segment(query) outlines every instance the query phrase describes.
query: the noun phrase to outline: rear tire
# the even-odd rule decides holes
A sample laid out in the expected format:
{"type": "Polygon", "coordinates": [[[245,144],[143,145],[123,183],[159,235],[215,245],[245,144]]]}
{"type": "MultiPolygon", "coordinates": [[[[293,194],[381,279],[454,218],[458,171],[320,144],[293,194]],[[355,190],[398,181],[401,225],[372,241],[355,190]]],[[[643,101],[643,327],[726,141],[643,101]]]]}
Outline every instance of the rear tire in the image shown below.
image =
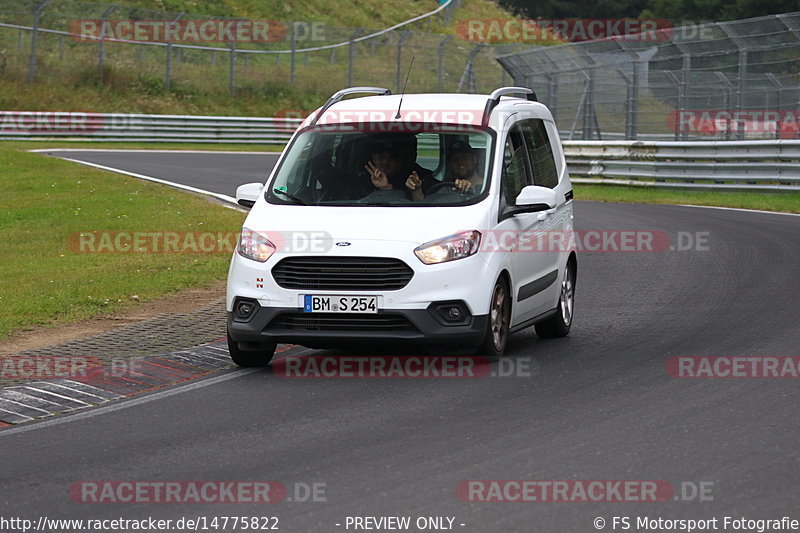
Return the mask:
{"type": "Polygon", "coordinates": [[[479,354],[493,357],[503,355],[507,345],[511,315],[511,300],[507,283],[504,278],[499,278],[496,282],[493,290],[490,303],[489,316],[486,333],[478,352],[479,354]]]}
{"type": "Polygon", "coordinates": [[[568,336],[572,324],[574,304],[575,269],[572,263],[568,263],[561,286],[561,290],[555,315],[535,325],[535,331],[540,338],[556,338],[568,336]]]}
{"type": "Polygon", "coordinates": [[[231,338],[228,333],[227,338],[229,353],[231,358],[235,364],[241,367],[262,367],[267,366],[272,359],[274,355],[277,343],[266,344],[257,350],[244,350],[240,349],[237,342],[231,338]]]}

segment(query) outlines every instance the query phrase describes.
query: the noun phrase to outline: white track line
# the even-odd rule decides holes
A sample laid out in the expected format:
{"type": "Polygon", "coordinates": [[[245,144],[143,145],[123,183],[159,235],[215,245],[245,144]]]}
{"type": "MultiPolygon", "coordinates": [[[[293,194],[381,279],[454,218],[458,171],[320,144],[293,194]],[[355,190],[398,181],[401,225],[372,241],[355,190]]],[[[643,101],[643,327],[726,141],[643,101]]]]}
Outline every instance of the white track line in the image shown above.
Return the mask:
{"type": "Polygon", "coordinates": [[[171,396],[213,385],[263,370],[262,368],[239,369],[226,374],[195,382],[139,397],[86,411],[73,414],[69,413],[62,416],[44,420],[26,425],[4,429],[0,433],[0,438],[6,435],[16,434],[93,417],[139,405],[171,396]]]}
{"type": "Polygon", "coordinates": [[[754,210],[750,209],[713,206],[698,205],[694,205],[674,204],[683,207],[687,207],[709,209],[725,210],[742,212],[755,213],[767,214],[776,215],[793,216],[798,217],[800,214],[775,211],[754,210]]]}
{"type": "Polygon", "coordinates": [[[259,155],[280,155],[280,151],[269,152],[257,151],[233,151],[211,150],[183,150],[171,149],[173,150],[163,149],[152,150],[144,149],[101,149],[79,148],[53,148],[49,149],[37,149],[29,150],[29,152],[39,153],[46,152],[115,152],[138,153],[180,153],[203,154],[236,154],[259,155]]]}
{"type": "Polygon", "coordinates": [[[73,162],[108,171],[122,174],[144,180],[166,185],[187,191],[213,197],[224,202],[240,207],[234,197],[201,189],[194,187],[149,176],[116,168],[71,158],[64,157],[60,157],[60,159],[73,162]]]}

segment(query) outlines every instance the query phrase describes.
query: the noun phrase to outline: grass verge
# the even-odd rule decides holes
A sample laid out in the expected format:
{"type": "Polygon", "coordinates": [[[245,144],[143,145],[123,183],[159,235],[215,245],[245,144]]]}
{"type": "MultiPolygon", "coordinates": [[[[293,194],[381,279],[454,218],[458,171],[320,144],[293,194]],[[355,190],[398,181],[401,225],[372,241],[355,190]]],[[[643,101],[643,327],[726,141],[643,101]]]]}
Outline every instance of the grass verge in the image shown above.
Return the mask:
{"type": "Polygon", "coordinates": [[[243,151],[266,152],[281,152],[286,145],[247,144],[235,143],[228,144],[216,143],[179,143],[173,142],[165,143],[143,142],[105,142],[83,141],[43,141],[4,141],[0,143],[0,148],[21,151],[44,149],[127,150],[176,150],[199,151],[243,151]]]}
{"type": "Polygon", "coordinates": [[[794,213],[800,213],[800,193],[737,192],[693,191],[663,190],[652,187],[635,187],[580,184],[574,184],[575,200],[582,200],[608,202],[659,204],[676,204],[699,205],[794,213]]]}
{"type": "Polygon", "coordinates": [[[36,143],[2,143],[0,147],[0,186],[3,192],[0,202],[0,237],[3,243],[0,253],[0,339],[14,331],[38,325],[72,322],[135,304],[130,297],[137,296],[139,301],[152,300],[183,289],[206,286],[225,277],[231,252],[161,253],[124,252],[108,253],[82,253],[76,244],[80,235],[95,232],[196,232],[238,232],[244,219],[243,213],[210,202],[205,198],[167,187],[23,151],[33,145],[44,148],[54,146],[36,143]]]}

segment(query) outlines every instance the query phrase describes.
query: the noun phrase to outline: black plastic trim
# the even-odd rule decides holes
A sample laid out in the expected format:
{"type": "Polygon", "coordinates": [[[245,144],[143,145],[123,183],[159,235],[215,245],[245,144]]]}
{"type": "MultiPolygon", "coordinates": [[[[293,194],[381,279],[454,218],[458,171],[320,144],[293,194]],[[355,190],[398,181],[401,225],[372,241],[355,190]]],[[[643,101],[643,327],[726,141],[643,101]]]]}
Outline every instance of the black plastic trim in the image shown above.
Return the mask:
{"type": "Polygon", "coordinates": [[[527,328],[545,320],[555,315],[559,310],[556,308],[536,316],[521,323],[510,328],[509,333],[514,333],[527,328]]]}
{"type": "Polygon", "coordinates": [[[384,314],[403,317],[412,324],[413,328],[395,331],[341,330],[330,331],[279,329],[269,327],[273,320],[283,313],[300,313],[303,309],[279,307],[261,307],[249,322],[243,323],[232,320],[232,315],[228,312],[228,330],[231,337],[237,342],[256,343],[274,342],[299,344],[312,347],[332,347],[343,344],[373,343],[377,341],[387,341],[431,345],[474,346],[481,344],[487,330],[489,319],[488,315],[473,315],[467,323],[460,325],[442,325],[429,309],[399,310],[383,310],[384,314]]]}
{"type": "Polygon", "coordinates": [[[517,301],[522,301],[535,295],[549,288],[558,278],[558,268],[542,277],[526,284],[520,287],[518,293],[517,301]]]}

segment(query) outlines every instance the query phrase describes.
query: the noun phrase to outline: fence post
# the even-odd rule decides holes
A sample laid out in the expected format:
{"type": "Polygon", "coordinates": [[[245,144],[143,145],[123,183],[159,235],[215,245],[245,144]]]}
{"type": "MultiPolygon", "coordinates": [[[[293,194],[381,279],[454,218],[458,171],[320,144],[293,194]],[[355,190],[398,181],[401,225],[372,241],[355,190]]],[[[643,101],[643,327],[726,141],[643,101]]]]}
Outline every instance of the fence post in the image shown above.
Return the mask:
{"type": "Polygon", "coordinates": [[[676,109],[678,109],[677,121],[674,133],[674,140],[676,141],[680,139],[682,134],[681,131],[683,128],[682,122],[683,112],[680,108],[681,96],[680,94],[681,90],[681,85],[680,81],[675,74],[671,71],[664,71],[665,75],[673,82],[678,89],[679,93],[677,99],[676,109]]]}
{"type": "Polygon", "coordinates": [[[438,46],[437,83],[438,92],[443,92],[444,82],[444,61],[446,49],[445,50],[446,46],[453,37],[452,35],[448,35],[440,42],[438,46]]]}
{"type": "Polygon", "coordinates": [[[354,77],[355,48],[355,44],[354,40],[359,36],[362,30],[359,28],[352,34],[349,41],[348,50],[348,87],[352,87],[354,83],[353,79],[354,77]]]}
{"type": "Polygon", "coordinates": [[[169,92],[171,85],[171,68],[172,46],[172,42],[168,40],[166,47],[165,75],[164,86],[165,90],[169,92]]]}
{"type": "MultiPolygon", "coordinates": [[[[718,23],[718,26],[736,46],[739,52],[738,71],[737,96],[737,112],[741,112],[744,106],[744,94],[745,82],[747,75],[747,60],[748,52],[745,41],[732,31],[728,23],[718,23]]],[[[739,127],[738,121],[735,121],[737,132],[737,138],[743,139],[744,135],[743,128],[739,127]]]]}
{"type": "Polygon", "coordinates": [[[583,129],[582,136],[584,140],[591,140],[592,136],[592,122],[594,82],[592,69],[587,69],[588,71],[586,82],[584,107],[583,108],[583,129]]]}
{"type": "Polygon", "coordinates": [[[29,58],[27,78],[27,83],[32,83],[34,79],[35,74],[36,52],[36,45],[40,14],[38,7],[34,15],[34,19],[33,28],[31,36],[31,49],[29,58]]]}
{"type": "MultiPolygon", "coordinates": [[[[105,63],[105,40],[101,35],[99,40],[98,47],[98,69],[101,82],[105,79],[104,69],[105,63]]],[[[105,21],[112,11],[116,8],[116,4],[111,4],[106,10],[101,17],[101,21],[105,21]]]]}
{"type": "Polygon", "coordinates": [[[230,42],[230,50],[229,73],[229,89],[231,96],[235,96],[236,91],[235,88],[235,60],[236,42],[234,38],[230,42]]]}
{"type": "Polygon", "coordinates": [[[638,109],[640,78],[640,64],[638,61],[633,63],[633,70],[632,74],[628,108],[627,111],[627,121],[629,130],[627,133],[626,138],[633,140],[638,139],[638,109]]]}
{"type": "MultiPolygon", "coordinates": [[[[779,113],[782,113],[782,95],[783,85],[773,73],[766,73],[765,75],[770,81],[776,89],[775,93],[776,95],[776,101],[774,109],[779,113]]],[[[775,139],[780,139],[780,131],[781,119],[779,114],[779,118],[776,121],[775,139]]],[[[769,109],[769,93],[767,93],[764,109],[768,111],[769,109]]]]}
{"type": "Polygon", "coordinates": [[[410,32],[408,31],[404,31],[398,41],[397,47],[396,60],[396,82],[395,86],[398,93],[402,90],[402,50],[403,44],[405,40],[408,36],[410,32]]]}
{"type": "MultiPolygon", "coordinates": [[[[748,50],[746,49],[740,48],[739,55],[737,97],[737,111],[741,117],[741,112],[745,106],[745,89],[747,73],[747,66],[748,50]]],[[[744,138],[744,128],[737,125],[737,136],[740,140],[744,138]]]]}
{"type": "MultiPolygon", "coordinates": [[[[165,75],[165,79],[164,86],[165,90],[169,91],[171,86],[171,70],[172,48],[172,43],[170,39],[167,43],[166,50],[165,75]]],[[[173,22],[177,22],[185,13],[181,11],[173,21],[173,22]]]]}
{"type": "Polygon", "coordinates": [[[64,49],[64,37],[62,34],[59,38],[59,61],[63,61],[64,49]]]}
{"type": "MultiPolygon", "coordinates": [[[[27,83],[33,83],[35,75],[36,53],[38,29],[42,10],[53,0],[46,0],[37,5],[34,12],[34,20],[31,39],[31,49],[29,58],[27,79],[27,83]]],[[[20,38],[21,36],[21,29],[20,31],[20,38]]],[[[20,46],[21,44],[21,38],[20,40],[20,46]]]]}
{"type": "Polygon", "coordinates": [[[557,72],[549,75],[548,78],[548,84],[549,100],[548,105],[552,114],[554,121],[557,119],[558,99],[559,76],[557,72]]]}
{"type": "MultiPolygon", "coordinates": [[[[724,108],[726,111],[730,111],[732,92],[732,86],[730,82],[720,71],[715,72],[717,77],[720,81],[721,85],[725,87],[724,98],[723,100],[724,104],[724,108]]],[[[725,140],[730,140],[731,130],[730,114],[728,112],[728,118],[726,123],[725,134],[725,140]]]]}
{"type": "MultiPolygon", "coordinates": [[[[691,70],[691,56],[687,53],[685,51],[682,60],[682,72],[679,97],[680,101],[679,106],[679,111],[681,114],[686,111],[688,94],[690,86],[689,78],[691,70]]],[[[685,140],[689,132],[681,131],[681,139],[685,140]]]]}
{"type": "Polygon", "coordinates": [[[290,77],[290,81],[293,85],[296,80],[296,39],[295,26],[293,24],[290,37],[291,45],[290,77]]]}

